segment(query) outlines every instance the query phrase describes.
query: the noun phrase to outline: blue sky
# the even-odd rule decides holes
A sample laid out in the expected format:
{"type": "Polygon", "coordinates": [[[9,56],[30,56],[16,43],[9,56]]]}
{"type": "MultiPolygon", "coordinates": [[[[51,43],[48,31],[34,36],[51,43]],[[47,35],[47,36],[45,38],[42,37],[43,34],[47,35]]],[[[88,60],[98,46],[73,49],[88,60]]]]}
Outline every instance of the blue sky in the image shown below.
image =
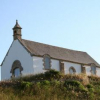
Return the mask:
{"type": "Polygon", "coordinates": [[[81,51],[84,51],[91,55],[99,64],[100,62],[100,0],[0,0],[0,48],[1,46],[0,53],[0,63],[1,63],[9,47],[13,40],[13,36],[12,38],[13,33],[12,29],[15,24],[16,19],[18,20],[21,27],[23,28],[22,31],[23,38],[26,39],[35,41],[48,44],[62,47],[81,51]]]}

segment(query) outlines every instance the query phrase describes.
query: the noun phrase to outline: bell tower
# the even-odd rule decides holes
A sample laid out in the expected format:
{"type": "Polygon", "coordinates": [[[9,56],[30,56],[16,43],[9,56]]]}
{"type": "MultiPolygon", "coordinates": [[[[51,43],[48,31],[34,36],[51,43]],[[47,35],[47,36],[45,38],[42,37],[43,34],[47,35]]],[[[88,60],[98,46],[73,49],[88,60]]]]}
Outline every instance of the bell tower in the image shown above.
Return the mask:
{"type": "Polygon", "coordinates": [[[13,38],[14,40],[19,39],[21,40],[21,35],[22,37],[21,33],[21,29],[22,29],[18,23],[18,20],[16,20],[16,23],[14,27],[13,28],[13,38]]]}

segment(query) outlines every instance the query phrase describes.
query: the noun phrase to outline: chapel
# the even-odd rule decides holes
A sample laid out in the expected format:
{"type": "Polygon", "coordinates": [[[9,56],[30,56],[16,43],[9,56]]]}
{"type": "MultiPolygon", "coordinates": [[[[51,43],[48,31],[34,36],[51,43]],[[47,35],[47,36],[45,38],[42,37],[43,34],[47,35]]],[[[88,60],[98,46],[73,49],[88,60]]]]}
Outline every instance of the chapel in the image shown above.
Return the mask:
{"type": "Polygon", "coordinates": [[[1,80],[5,80],[9,79],[13,77],[17,77],[26,75],[43,73],[51,69],[53,69],[59,71],[64,74],[78,74],[83,73],[87,75],[95,75],[100,76],[100,66],[88,53],[81,51],[72,50],[65,48],[54,46],[46,44],[40,43],[34,41],[28,40],[22,38],[22,29],[17,20],[16,19],[16,23],[14,27],[13,28],[13,40],[11,45],[1,65],[1,80]]]}

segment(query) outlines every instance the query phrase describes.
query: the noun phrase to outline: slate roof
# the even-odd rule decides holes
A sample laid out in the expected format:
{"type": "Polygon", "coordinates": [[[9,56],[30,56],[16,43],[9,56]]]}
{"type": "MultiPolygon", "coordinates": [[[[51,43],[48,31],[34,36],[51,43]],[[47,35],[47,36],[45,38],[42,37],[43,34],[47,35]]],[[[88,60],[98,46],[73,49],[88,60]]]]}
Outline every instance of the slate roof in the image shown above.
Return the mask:
{"type": "Polygon", "coordinates": [[[20,42],[21,42],[32,55],[42,56],[46,54],[50,55],[51,58],[53,58],[64,61],[69,61],[79,63],[89,65],[87,64],[93,63],[97,66],[100,67],[100,65],[89,55],[85,52],[72,50],[64,48],[53,46],[45,44],[32,41],[22,39],[20,42]]]}

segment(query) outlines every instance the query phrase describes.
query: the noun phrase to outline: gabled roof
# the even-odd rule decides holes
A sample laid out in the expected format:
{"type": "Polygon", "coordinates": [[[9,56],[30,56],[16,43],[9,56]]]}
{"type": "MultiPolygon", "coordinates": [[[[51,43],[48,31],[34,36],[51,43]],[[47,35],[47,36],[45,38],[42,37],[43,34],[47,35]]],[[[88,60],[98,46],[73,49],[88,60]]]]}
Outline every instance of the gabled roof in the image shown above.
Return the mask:
{"type": "Polygon", "coordinates": [[[99,67],[100,65],[90,56],[85,52],[72,50],[64,48],[53,46],[49,45],[36,42],[22,39],[21,41],[19,40],[22,44],[31,54],[31,55],[42,56],[46,54],[50,55],[50,57],[56,59],[64,61],[77,62],[75,63],[86,64],[87,65],[92,63],[99,67]]]}

